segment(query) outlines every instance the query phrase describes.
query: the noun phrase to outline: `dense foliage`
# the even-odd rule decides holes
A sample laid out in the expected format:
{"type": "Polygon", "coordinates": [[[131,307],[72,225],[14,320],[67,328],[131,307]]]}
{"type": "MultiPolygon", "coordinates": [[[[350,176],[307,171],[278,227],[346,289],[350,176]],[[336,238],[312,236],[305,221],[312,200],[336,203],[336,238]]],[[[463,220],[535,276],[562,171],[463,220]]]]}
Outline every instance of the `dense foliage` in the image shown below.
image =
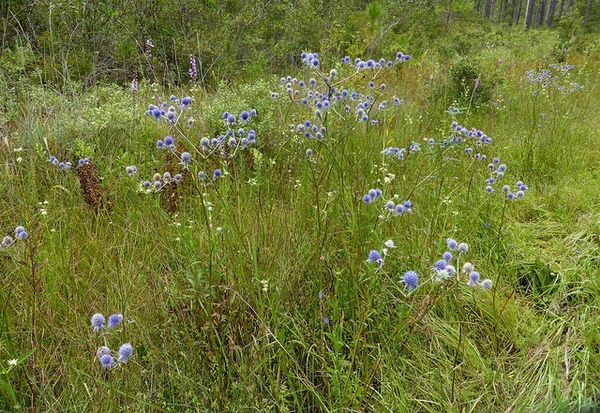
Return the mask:
{"type": "Polygon", "coordinates": [[[186,74],[192,55],[198,62],[198,76],[194,81],[205,87],[214,87],[221,81],[252,81],[258,74],[269,73],[276,74],[291,65],[299,66],[298,50],[318,50],[322,55],[332,59],[347,55],[357,56],[393,55],[396,49],[410,50],[415,57],[428,52],[441,52],[445,58],[472,53],[491,43],[503,42],[503,34],[509,26],[523,27],[528,9],[532,20],[528,27],[559,27],[561,33],[554,46],[556,55],[587,46],[587,33],[597,32],[600,24],[600,3],[596,0],[528,0],[475,1],[386,0],[378,2],[355,0],[333,2],[320,0],[252,1],[200,1],[148,2],[136,0],[100,1],[47,0],[35,1],[6,0],[0,4],[0,13],[4,21],[2,43],[3,49],[23,48],[31,57],[26,73],[39,81],[60,84],[78,80],[90,86],[102,79],[124,83],[134,78],[143,78],[169,84],[185,85],[189,80],[186,74]]]}

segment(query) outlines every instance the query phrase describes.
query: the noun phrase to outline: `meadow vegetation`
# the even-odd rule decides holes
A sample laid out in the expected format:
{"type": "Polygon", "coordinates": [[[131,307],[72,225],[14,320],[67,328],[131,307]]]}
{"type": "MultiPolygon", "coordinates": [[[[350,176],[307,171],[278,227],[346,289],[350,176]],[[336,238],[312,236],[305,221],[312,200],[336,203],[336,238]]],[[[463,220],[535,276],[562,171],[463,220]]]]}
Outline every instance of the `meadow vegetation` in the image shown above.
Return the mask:
{"type": "Polygon", "coordinates": [[[184,63],[166,58],[173,50],[150,40],[121,63],[122,73],[101,75],[88,66],[75,75],[74,55],[38,51],[22,37],[0,54],[0,195],[0,283],[0,411],[148,411],[173,412],[217,411],[528,412],[600,412],[600,277],[597,272],[600,249],[600,155],[597,143],[600,121],[600,37],[579,27],[577,13],[569,14],[550,29],[524,31],[479,20],[458,4],[452,11],[466,25],[437,21],[438,34],[384,32],[377,14],[354,41],[313,45],[311,36],[281,40],[289,54],[259,57],[242,65],[216,58],[210,72],[196,55],[184,63]],[[375,32],[377,42],[363,40],[375,32]]]}

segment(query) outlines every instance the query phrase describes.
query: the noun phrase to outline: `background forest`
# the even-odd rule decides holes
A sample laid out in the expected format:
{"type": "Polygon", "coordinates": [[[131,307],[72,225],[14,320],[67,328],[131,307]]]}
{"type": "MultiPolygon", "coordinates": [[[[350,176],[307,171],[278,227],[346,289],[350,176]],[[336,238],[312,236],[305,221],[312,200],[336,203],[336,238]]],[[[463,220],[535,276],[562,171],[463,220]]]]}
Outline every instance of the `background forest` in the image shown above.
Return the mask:
{"type": "Polygon", "coordinates": [[[205,87],[215,86],[221,80],[247,82],[268,74],[277,74],[288,67],[301,64],[298,50],[317,50],[324,56],[335,58],[346,55],[393,55],[397,49],[408,50],[416,57],[425,52],[439,54],[439,60],[450,60],[457,55],[465,57],[491,45],[505,45],[511,28],[556,28],[554,53],[559,60],[568,50],[584,48],[590,34],[598,31],[600,24],[600,3],[596,0],[537,0],[435,1],[419,0],[371,2],[361,1],[197,1],[149,2],[133,0],[79,1],[42,0],[38,1],[4,0],[0,5],[2,20],[2,49],[27,48],[22,66],[30,77],[59,84],[73,80],[81,81],[90,86],[103,79],[125,83],[136,77],[182,85],[188,81],[189,55],[198,59],[198,82],[205,87]],[[153,47],[147,45],[146,40],[152,40],[153,47]]]}

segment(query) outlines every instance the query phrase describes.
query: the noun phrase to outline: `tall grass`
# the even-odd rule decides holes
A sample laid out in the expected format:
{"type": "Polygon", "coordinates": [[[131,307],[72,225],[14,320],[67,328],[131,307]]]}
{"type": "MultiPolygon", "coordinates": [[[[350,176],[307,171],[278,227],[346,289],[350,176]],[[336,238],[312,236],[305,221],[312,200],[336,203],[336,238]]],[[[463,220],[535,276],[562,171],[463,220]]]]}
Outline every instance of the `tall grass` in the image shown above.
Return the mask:
{"type": "MultiPolygon", "coordinates": [[[[108,84],[62,96],[49,86],[23,85],[4,113],[0,223],[5,236],[22,224],[29,236],[1,249],[0,409],[40,411],[391,411],[456,412],[595,411],[598,401],[597,186],[598,70],[591,57],[573,57],[574,68],[564,74],[555,69],[555,84],[529,83],[526,71],[546,69],[555,61],[525,57],[502,48],[503,64],[482,54],[480,82],[493,82],[491,100],[473,104],[478,89],[466,84],[458,96],[434,55],[396,65],[376,79],[376,89],[367,87],[375,71],[356,74],[334,62],[321,62],[322,67],[336,67],[346,82],[338,85],[376,97],[367,122],[358,121],[355,102],[346,99],[350,113],[339,102],[316,117],[314,108],[300,104],[304,91],[288,96],[285,84],[269,77],[252,85],[222,86],[214,95],[203,91],[161,90],[142,82],[133,100],[132,92],[108,84]],[[202,149],[200,139],[214,139],[228,130],[221,113],[254,109],[258,112],[245,129],[256,129],[256,145],[202,149]],[[193,97],[175,125],[142,113],[147,105],[171,94],[193,97]],[[457,274],[440,283],[431,268],[447,249],[447,238],[469,243],[468,253],[453,252],[457,274]],[[103,368],[95,353],[105,344],[115,351],[127,341],[135,348],[130,361],[103,368]],[[457,133],[450,128],[453,121],[491,136],[493,143],[477,147],[474,141],[443,143],[457,133]],[[123,315],[122,324],[110,331],[93,332],[90,319],[97,313],[123,315]],[[466,261],[494,285],[490,290],[468,286],[469,276],[460,271],[466,261]],[[167,183],[159,190],[146,189],[142,183],[166,172],[183,174],[179,184],[167,183]],[[100,183],[86,185],[76,172],[79,158],[88,158],[100,183]],[[324,140],[306,139],[296,126],[308,120],[326,128],[324,140]],[[487,194],[488,165],[497,156],[508,168],[487,194]],[[529,188],[522,199],[509,200],[500,188],[522,180],[529,188]],[[410,292],[400,280],[408,269],[419,273],[419,286],[410,292]],[[370,250],[382,252],[387,240],[393,240],[382,265],[366,261],[370,250]],[[384,209],[387,201],[412,203],[411,211],[398,215],[384,209]],[[99,205],[86,205],[83,194],[92,186],[101,197],[99,205]],[[176,151],[157,149],[156,140],[174,136],[176,151]],[[382,154],[388,146],[407,149],[403,160],[382,154]],[[51,155],[74,164],[70,170],[48,162],[51,155]],[[362,197],[376,187],[383,193],[367,205],[362,197]],[[181,165],[181,152],[191,152],[192,163],[181,165]],[[565,94],[558,87],[571,88],[574,81],[584,87],[565,94]],[[125,167],[135,164],[138,173],[128,177],[125,167]],[[451,105],[459,107],[459,113],[445,110],[451,105]],[[404,100],[394,107],[393,95],[404,100]],[[386,110],[376,108],[386,98],[386,110]],[[213,179],[217,167],[224,175],[213,179]]],[[[305,82],[317,72],[301,67],[289,75],[305,82]]],[[[329,92],[319,79],[321,93],[329,92]]]]}

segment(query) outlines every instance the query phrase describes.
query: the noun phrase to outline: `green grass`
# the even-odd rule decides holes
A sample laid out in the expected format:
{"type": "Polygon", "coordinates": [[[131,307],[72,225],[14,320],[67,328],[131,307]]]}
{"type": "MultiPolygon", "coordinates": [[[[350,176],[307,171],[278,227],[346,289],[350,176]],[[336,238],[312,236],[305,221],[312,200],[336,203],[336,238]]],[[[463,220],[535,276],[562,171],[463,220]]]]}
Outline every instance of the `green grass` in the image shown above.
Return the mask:
{"type": "MultiPolygon", "coordinates": [[[[142,84],[136,96],[111,84],[87,89],[72,85],[70,94],[24,82],[2,107],[0,229],[8,236],[16,225],[24,225],[30,237],[0,250],[0,410],[44,411],[231,411],[592,412],[599,408],[598,261],[600,221],[597,135],[600,122],[598,56],[571,56],[576,68],[558,79],[560,85],[582,84],[583,89],[565,95],[552,86],[546,93],[528,83],[525,72],[553,64],[543,43],[526,58],[517,48],[498,47],[505,61],[499,65],[492,46],[477,60],[492,100],[479,103],[467,86],[460,95],[434,54],[410,61],[384,75],[385,92],[368,92],[389,102],[376,125],[357,121],[337,105],[325,115],[326,137],[322,142],[303,138],[288,127],[318,117],[297,102],[291,103],[278,80],[268,79],[250,85],[222,86],[216,91],[159,90],[161,96],[190,94],[195,100],[175,127],[142,114],[155,95],[154,86],[142,84]],[[246,129],[256,128],[256,147],[207,154],[198,146],[202,136],[211,139],[226,131],[220,115],[255,108],[259,114],[246,129]],[[432,281],[430,268],[446,249],[446,238],[467,242],[470,250],[452,261],[459,272],[467,260],[495,286],[490,290],[467,286],[468,276],[462,273],[442,283],[432,281]],[[98,169],[103,200],[99,213],[87,205],[76,172],[57,168],[47,160],[52,155],[74,163],[87,156],[98,169]],[[467,143],[444,146],[452,121],[486,132],[494,142],[481,148],[467,143]],[[103,370],[95,350],[105,344],[115,352],[126,341],[135,348],[130,362],[103,370]],[[96,312],[124,314],[123,323],[111,333],[93,333],[90,318],[96,312]],[[140,183],[166,171],[183,174],[182,182],[157,192],[144,190],[140,183]],[[487,165],[495,156],[508,166],[504,178],[494,185],[494,194],[486,194],[487,165]],[[521,180],[529,187],[523,199],[508,201],[500,188],[521,180]],[[371,249],[381,251],[387,239],[395,241],[381,269],[366,260],[371,249]],[[388,146],[408,149],[412,142],[422,146],[402,161],[381,155],[388,146]],[[383,209],[386,200],[413,202],[412,212],[394,216],[383,209]],[[408,269],[419,272],[420,287],[408,293],[399,279],[408,269]],[[155,147],[156,140],[173,135],[178,146],[174,156],[155,147]],[[368,206],[361,200],[370,188],[380,188],[383,196],[368,206]],[[186,171],[175,156],[187,149],[194,160],[186,171]],[[456,99],[463,112],[455,118],[443,111],[456,99]],[[130,178],[124,169],[136,164],[138,174],[130,178]],[[225,173],[219,180],[210,179],[216,167],[225,173]],[[473,157],[477,151],[488,156],[484,162],[473,157]],[[394,94],[405,102],[393,108],[394,94]],[[191,128],[184,124],[189,116],[196,120],[191,128]],[[209,176],[203,182],[197,178],[201,170],[209,176]],[[268,96],[275,90],[281,95],[276,101],[268,96]]],[[[345,87],[367,91],[368,77],[352,76],[345,87]]],[[[306,80],[315,74],[303,69],[289,74],[306,80]]]]}

